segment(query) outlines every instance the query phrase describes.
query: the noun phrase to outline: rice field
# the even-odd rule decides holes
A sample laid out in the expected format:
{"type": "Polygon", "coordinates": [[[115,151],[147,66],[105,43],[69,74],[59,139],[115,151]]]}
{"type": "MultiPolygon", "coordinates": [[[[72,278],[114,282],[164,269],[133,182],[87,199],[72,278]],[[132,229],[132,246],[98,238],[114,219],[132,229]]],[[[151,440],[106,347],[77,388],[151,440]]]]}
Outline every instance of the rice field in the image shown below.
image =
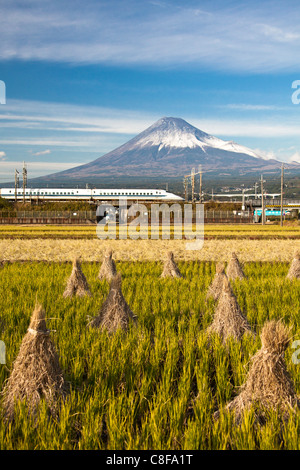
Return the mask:
{"type": "MultiPolygon", "coordinates": [[[[242,224],[205,224],[204,237],[208,240],[212,239],[217,240],[242,240],[246,239],[261,240],[277,239],[280,240],[300,240],[300,226],[295,222],[281,227],[278,225],[242,224]]],[[[92,225],[75,225],[69,226],[61,225],[0,225],[0,239],[63,239],[73,239],[90,240],[97,239],[96,227],[93,223],[92,225]]],[[[174,233],[174,225],[170,226],[172,236],[174,233]]],[[[151,229],[149,226],[149,239],[151,236],[151,229]]]]}
{"type": "MultiPolygon", "coordinates": [[[[234,240],[235,251],[241,254],[247,279],[234,281],[232,286],[240,306],[254,331],[258,333],[256,337],[243,337],[241,341],[230,340],[225,346],[216,334],[210,343],[205,329],[211,324],[216,305],[212,300],[205,300],[207,290],[214,276],[218,256],[226,257],[234,245],[224,246],[224,241],[215,240],[204,242],[219,244],[209,248],[203,260],[197,253],[194,259],[186,259],[174,250],[183,279],[160,279],[163,266],[161,251],[153,249],[153,254],[143,259],[126,259],[126,240],[117,255],[117,270],[122,274],[122,290],[125,298],[138,320],[136,327],[131,327],[127,333],[120,330],[113,336],[86,327],[89,319],[97,314],[109,291],[109,283],[97,279],[104,248],[103,242],[96,240],[72,240],[84,245],[82,268],[90,287],[91,297],[62,298],[72,267],[68,261],[74,256],[76,244],[70,248],[68,239],[63,246],[62,240],[6,240],[0,247],[2,260],[5,252],[13,263],[4,263],[0,272],[0,339],[6,344],[6,364],[0,365],[0,389],[8,377],[26,331],[37,299],[45,309],[52,340],[59,354],[60,363],[71,389],[57,419],[49,418],[46,404],[42,402],[36,419],[30,418],[23,403],[16,403],[16,416],[13,425],[0,420],[0,449],[50,449],[151,450],[300,449],[300,410],[285,422],[281,421],[276,410],[271,413],[263,427],[254,423],[254,409],[246,413],[240,425],[235,424],[232,414],[221,414],[219,421],[212,420],[213,412],[221,408],[237,394],[246,377],[250,359],[261,346],[259,333],[267,320],[280,319],[291,328],[292,340],[300,339],[300,296],[299,281],[287,281],[286,276],[296,242],[279,240],[241,241],[238,249],[234,240]],[[245,248],[247,242],[260,243],[260,249],[251,258],[245,248]],[[42,254],[39,261],[34,261],[41,253],[41,242],[50,244],[47,252],[42,254]],[[58,261],[52,254],[59,250],[69,255],[58,261]],[[280,247],[283,259],[277,260],[270,255],[280,247]],[[99,243],[98,251],[86,243],[99,243]]],[[[285,362],[298,394],[300,394],[300,366],[292,361],[294,350],[290,343],[285,355],[285,362]]],[[[143,241],[135,242],[136,249],[143,241]]]]}
{"type": "Polygon", "coordinates": [[[173,251],[177,260],[186,261],[227,261],[231,253],[235,251],[242,262],[258,261],[269,262],[290,262],[296,249],[300,249],[300,240],[283,240],[277,239],[259,240],[255,239],[231,240],[205,240],[201,250],[186,250],[186,240],[100,240],[54,239],[6,239],[0,240],[0,260],[13,261],[50,261],[59,262],[72,261],[76,255],[83,260],[93,262],[98,262],[103,259],[104,254],[108,248],[112,249],[116,260],[121,261],[146,261],[164,260],[169,250],[173,251]]]}

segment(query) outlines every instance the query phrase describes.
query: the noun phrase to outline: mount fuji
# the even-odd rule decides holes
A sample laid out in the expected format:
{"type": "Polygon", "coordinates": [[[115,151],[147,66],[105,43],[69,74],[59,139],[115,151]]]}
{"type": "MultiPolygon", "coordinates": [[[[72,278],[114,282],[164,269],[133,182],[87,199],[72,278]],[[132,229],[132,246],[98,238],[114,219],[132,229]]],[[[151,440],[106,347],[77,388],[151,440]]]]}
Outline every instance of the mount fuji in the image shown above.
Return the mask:
{"type": "Polygon", "coordinates": [[[166,176],[171,177],[176,177],[190,173],[192,168],[198,169],[201,164],[204,171],[241,171],[248,172],[268,170],[273,170],[281,166],[281,162],[274,159],[265,159],[252,150],[232,141],[225,141],[201,131],[181,118],[163,117],[148,128],[121,146],[89,163],[48,176],[48,178],[64,178],[77,179],[91,177],[156,177],[166,176]]]}

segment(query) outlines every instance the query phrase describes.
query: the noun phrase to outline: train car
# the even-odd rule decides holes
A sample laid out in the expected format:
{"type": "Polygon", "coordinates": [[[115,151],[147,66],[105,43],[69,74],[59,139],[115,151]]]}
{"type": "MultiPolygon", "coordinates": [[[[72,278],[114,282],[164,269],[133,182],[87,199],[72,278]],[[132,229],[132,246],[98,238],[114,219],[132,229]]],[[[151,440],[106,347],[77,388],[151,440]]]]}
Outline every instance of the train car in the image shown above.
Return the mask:
{"type": "MultiPolygon", "coordinates": [[[[265,209],[265,217],[280,217],[281,215],[281,210],[275,209],[265,209]]],[[[262,218],[262,210],[261,208],[259,209],[255,209],[253,213],[254,221],[257,222],[261,222],[262,218]]],[[[289,215],[292,213],[288,210],[283,210],[283,216],[289,215]]]]}
{"type": "MultiPolygon", "coordinates": [[[[54,201],[67,201],[74,200],[97,201],[109,201],[125,199],[129,201],[156,201],[183,201],[183,198],[165,190],[159,189],[89,189],[67,188],[25,188],[25,200],[54,201]]],[[[23,188],[18,188],[16,192],[14,188],[0,188],[0,197],[9,200],[23,200],[23,188]]]]}
{"type": "MultiPolygon", "coordinates": [[[[280,217],[281,215],[281,210],[271,209],[266,209],[265,211],[265,215],[267,216],[271,216],[280,217]]],[[[261,216],[262,212],[262,209],[258,209],[254,210],[254,215],[261,216]]],[[[283,215],[289,215],[290,213],[290,211],[288,210],[283,210],[283,215]]]]}

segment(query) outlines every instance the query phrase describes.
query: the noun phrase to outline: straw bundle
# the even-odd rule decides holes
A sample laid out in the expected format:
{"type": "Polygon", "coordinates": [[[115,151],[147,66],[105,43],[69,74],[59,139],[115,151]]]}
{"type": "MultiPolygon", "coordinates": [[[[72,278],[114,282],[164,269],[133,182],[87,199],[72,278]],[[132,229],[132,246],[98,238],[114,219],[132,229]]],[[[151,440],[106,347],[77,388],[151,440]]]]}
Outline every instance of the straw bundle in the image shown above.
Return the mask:
{"type": "Polygon", "coordinates": [[[18,355],[13,365],[12,371],[8,379],[2,392],[4,415],[8,420],[13,420],[15,411],[14,408],[16,400],[26,401],[29,414],[35,415],[40,400],[44,398],[52,415],[56,415],[58,411],[58,400],[65,397],[67,390],[67,386],[60,367],[58,355],[52,342],[49,335],[50,331],[46,329],[45,313],[41,305],[37,304],[33,312],[28,330],[22,341],[18,355]]]}
{"type": "Polygon", "coordinates": [[[168,252],[166,262],[165,260],[163,271],[161,275],[162,278],[171,277],[177,278],[181,278],[183,276],[182,275],[174,259],[174,255],[173,252],[168,252]]]}
{"type": "Polygon", "coordinates": [[[244,279],[245,277],[242,267],[238,259],[237,255],[233,252],[231,256],[231,258],[227,266],[226,273],[227,277],[232,280],[239,279],[244,279]]]}
{"type": "MultiPolygon", "coordinates": [[[[255,405],[256,409],[256,417],[262,424],[266,416],[266,411],[273,409],[279,411],[284,419],[288,418],[289,410],[295,410],[300,404],[297,396],[290,376],[286,368],[284,360],[284,353],[290,341],[290,332],[281,321],[273,321],[266,322],[261,333],[261,349],[253,356],[246,381],[242,387],[239,395],[224,408],[229,411],[234,410],[237,422],[241,420],[243,412],[251,407],[251,405],[255,405]]],[[[215,414],[216,419],[219,415],[219,410],[215,414]]]]}
{"type": "Polygon", "coordinates": [[[128,328],[131,321],[136,322],[136,317],[131,310],[126,301],[122,293],[121,284],[121,274],[117,274],[112,280],[110,286],[110,291],[99,312],[98,315],[91,320],[88,326],[105,329],[110,333],[115,333],[120,328],[126,331],[128,328]]]}
{"type": "Polygon", "coordinates": [[[238,340],[242,337],[243,334],[247,332],[251,333],[251,329],[246,318],[243,314],[239,306],[236,298],[233,292],[229,280],[225,274],[223,281],[223,287],[215,312],[213,321],[207,330],[208,334],[215,333],[219,334],[222,338],[224,343],[227,337],[232,337],[238,340]]]}
{"type": "Polygon", "coordinates": [[[216,264],[216,273],[214,278],[211,284],[208,289],[207,296],[206,294],[206,299],[212,298],[217,301],[221,294],[223,287],[224,277],[226,277],[225,272],[225,268],[224,263],[220,262],[216,264]]]}
{"type": "Polygon", "coordinates": [[[295,279],[299,279],[300,277],[300,254],[297,250],[294,255],[294,257],[291,264],[287,275],[287,279],[291,279],[289,280],[295,279]]]}
{"type": "Polygon", "coordinates": [[[117,270],[116,267],[115,262],[112,257],[112,250],[108,250],[104,257],[104,259],[101,266],[99,271],[98,278],[99,279],[101,280],[106,279],[109,281],[117,274],[117,270]]]}
{"type": "Polygon", "coordinates": [[[63,297],[71,297],[75,295],[82,297],[86,295],[91,296],[91,294],[86,278],[83,273],[81,269],[81,265],[79,259],[75,258],[73,264],[72,272],[68,280],[66,288],[63,294],[63,297]]]}

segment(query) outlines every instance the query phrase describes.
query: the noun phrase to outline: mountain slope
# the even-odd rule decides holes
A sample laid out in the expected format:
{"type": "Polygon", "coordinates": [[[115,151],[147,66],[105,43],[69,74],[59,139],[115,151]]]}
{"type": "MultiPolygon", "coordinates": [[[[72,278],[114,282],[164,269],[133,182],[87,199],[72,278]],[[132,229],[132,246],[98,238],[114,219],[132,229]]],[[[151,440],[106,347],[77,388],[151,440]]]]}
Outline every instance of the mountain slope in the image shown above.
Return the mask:
{"type": "Polygon", "coordinates": [[[61,172],[49,176],[50,178],[59,177],[77,178],[86,177],[121,176],[141,176],[148,177],[165,176],[174,177],[190,173],[193,166],[196,170],[201,163],[203,170],[216,170],[225,171],[232,170],[255,171],[269,170],[279,168],[281,163],[276,160],[265,160],[253,151],[234,142],[223,141],[200,130],[180,118],[164,117],[126,143],[103,156],[89,163],[61,172]]]}

